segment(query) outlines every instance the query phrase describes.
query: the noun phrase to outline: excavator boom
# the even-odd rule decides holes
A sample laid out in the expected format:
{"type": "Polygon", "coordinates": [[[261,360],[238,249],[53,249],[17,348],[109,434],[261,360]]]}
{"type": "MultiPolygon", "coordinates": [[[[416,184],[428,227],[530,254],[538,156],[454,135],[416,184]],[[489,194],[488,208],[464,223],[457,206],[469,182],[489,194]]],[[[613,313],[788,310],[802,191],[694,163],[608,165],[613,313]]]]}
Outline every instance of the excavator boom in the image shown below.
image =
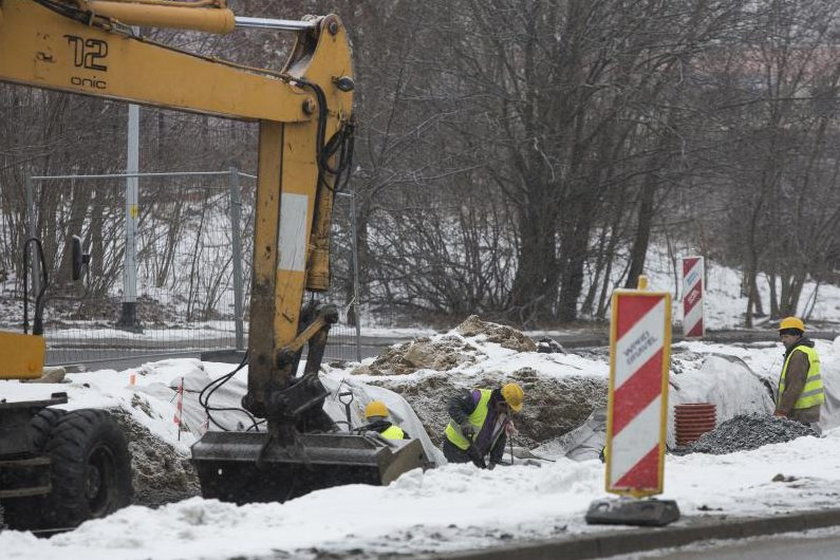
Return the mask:
{"type": "Polygon", "coordinates": [[[0,0],[0,81],[255,122],[259,124],[258,170],[250,317],[248,390],[242,405],[257,417],[268,419],[266,433],[233,432],[209,434],[194,445],[193,454],[205,493],[237,501],[283,498],[315,488],[354,481],[387,483],[401,469],[422,465],[424,457],[418,441],[401,446],[377,444],[362,436],[335,437],[335,423],[321,410],[327,393],[317,377],[329,327],[337,318],[335,307],[303,308],[304,291],[326,291],[329,286],[329,241],[334,188],[347,163],[335,155],[348,152],[341,145],[352,140],[352,94],[354,87],[350,48],[345,28],[335,15],[293,21],[235,17],[222,0],[204,0],[196,2],[77,0],[0,0]],[[228,33],[239,27],[293,31],[297,41],[281,71],[253,68],[190,53],[144,39],[135,26],[153,26],[228,33]],[[289,481],[281,490],[266,495],[258,489],[278,479],[289,481]],[[306,370],[298,376],[297,368],[303,344],[310,347],[306,370]],[[234,481],[248,480],[250,487],[232,486],[234,481]],[[318,468],[328,468],[329,474],[319,475],[318,468]]]}

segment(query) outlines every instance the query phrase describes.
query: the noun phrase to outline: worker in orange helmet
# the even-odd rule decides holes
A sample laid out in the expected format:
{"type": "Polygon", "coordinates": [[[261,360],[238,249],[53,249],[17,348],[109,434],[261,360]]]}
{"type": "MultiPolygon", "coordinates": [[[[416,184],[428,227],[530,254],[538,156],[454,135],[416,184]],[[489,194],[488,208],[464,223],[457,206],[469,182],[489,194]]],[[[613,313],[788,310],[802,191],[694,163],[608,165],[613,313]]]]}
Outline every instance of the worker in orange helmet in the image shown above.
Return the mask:
{"type": "Polygon", "coordinates": [[[779,336],[785,348],[784,361],[778,387],[778,393],[774,415],[778,417],[786,417],[804,424],[815,424],[819,423],[821,406],[825,401],[824,388],[820,371],[820,359],[814,347],[814,342],[805,336],[805,326],[803,321],[796,317],[786,317],[779,324],[779,336]]]}
{"type": "Polygon", "coordinates": [[[376,431],[385,439],[395,440],[410,439],[410,435],[401,428],[389,420],[390,416],[390,412],[384,402],[376,400],[370,402],[365,409],[365,417],[368,423],[362,430],[376,431]]]}
{"type": "Polygon", "coordinates": [[[502,462],[508,431],[512,429],[512,415],[521,411],[524,399],[524,391],[518,383],[508,383],[501,387],[494,389],[476,389],[464,392],[451,398],[448,404],[448,412],[451,419],[445,430],[445,437],[443,443],[443,454],[449,462],[464,463],[471,462],[480,468],[493,468],[502,462]],[[489,464],[487,460],[489,454],[489,464]]]}

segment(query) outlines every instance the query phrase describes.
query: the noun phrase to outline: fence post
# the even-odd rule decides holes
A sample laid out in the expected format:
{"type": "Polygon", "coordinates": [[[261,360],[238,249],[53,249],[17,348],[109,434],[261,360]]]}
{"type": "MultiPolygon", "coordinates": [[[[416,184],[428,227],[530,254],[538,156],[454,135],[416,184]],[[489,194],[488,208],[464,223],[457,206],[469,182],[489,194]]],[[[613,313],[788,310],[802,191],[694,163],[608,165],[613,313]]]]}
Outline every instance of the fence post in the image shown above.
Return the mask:
{"type": "Polygon", "coordinates": [[[230,199],[231,207],[230,213],[234,293],[235,335],[236,350],[244,350],[243,297],[242,253],[240,224],[241,214],[241,199],[239,175],[239,170],[234,167],[229,167],[229,176],[230,199]]]}
{"type": "MultiPolygon", "coordinates": [[[[34,184],[31,174],[27,173],[25,177],[25,194],[26,198],[28,230],[29,238],[38,238],[38,233],[34,197],[34,184]]],[[[29,256],[30,260],[30,271],[32,294],[38,295],[40,287],[40,262],[38,258],[37,248],[33,245],[28,248],[24,243],[24,250],[32,251],[29,256]]]]}
{"type": "Polygon", "coordinates": [[[351,229],[352,235],[351,244],[353,255],[353,291],[354,289],[353,302],[355,319],[356,337],[356,356],[357,362],[361,362],[361,343],[360,320],[359,299],[360,295],[359,282],[358,250],[357,241],[357,224],[355,199],[356,201],[355,191],[349,193],[351,204],[351,229]]]}
{"type": "Polygon", "coordinates": [[[138,173],[139,169],[139,105],[130,104],[128,108],[128,116],[125,206],[125,242],[123,280],[122,311],[119,325],[130,330],[139,330],[136,311],[137,275],[136,250],[136,235],[139,213],[138,173]]]}

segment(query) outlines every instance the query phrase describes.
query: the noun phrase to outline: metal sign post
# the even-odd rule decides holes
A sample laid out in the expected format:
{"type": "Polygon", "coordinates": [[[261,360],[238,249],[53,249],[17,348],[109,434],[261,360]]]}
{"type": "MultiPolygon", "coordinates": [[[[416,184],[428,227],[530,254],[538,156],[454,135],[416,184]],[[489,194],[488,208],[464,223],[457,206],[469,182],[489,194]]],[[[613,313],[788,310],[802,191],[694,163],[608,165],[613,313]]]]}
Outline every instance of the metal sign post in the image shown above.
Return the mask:
{"type": "Polygon", "coordinates": [[[704,337],[704,307],[703,303],[704,295],[704,257],[682,257],[683,285],[683,332],[685,337],[704,337]]]}
{"type": "MultiPolygon", "coordinates": [[[[610,370],[606,457],[606,491],[624,496],[623,500],[597,500],[592,503],[586,517],[587,522],[593,524],[664,525],[679,519],[679,511],[675,502],[667,500],[638,499],[662,493],[663,488],[668,386],[671,337],[671,297],[669,293],[638,290],[615,290],[611,302],[610,370]]],[[[640,288],[646,286],[646,278],[640,277],[640,288]]]]}

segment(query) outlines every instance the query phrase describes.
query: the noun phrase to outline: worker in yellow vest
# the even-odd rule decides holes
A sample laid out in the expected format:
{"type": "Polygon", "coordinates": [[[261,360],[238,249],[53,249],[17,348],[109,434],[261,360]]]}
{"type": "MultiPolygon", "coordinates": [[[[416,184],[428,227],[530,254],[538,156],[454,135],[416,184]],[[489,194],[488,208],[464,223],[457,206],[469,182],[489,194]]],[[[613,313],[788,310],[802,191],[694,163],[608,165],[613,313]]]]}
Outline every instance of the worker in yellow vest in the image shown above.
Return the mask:
{"type": "Polygon", "coordinates": [[[390,412],[384,402],[376,400],[369,403],[365,409],[365,417],[368,423],[363,429],[377,432],[385,439],[395,440],[410,439],[410,435],[401,428],[389,420],[390,412]]]}
{"type": "Polygon", "coordinates": [[[803,321],[796,317],[786,317],[779,324],[779,336],[785,348],[784,362],[779,381],[778,392],[774,416],[789,418],[805,424],[815,424],[819,423],[821,406],[825,401],[824,388],[820,372],[820,359],[814,347],[814,342],[805,336],[805,326],[803,321]]]}
{"type": "Polygon", "coordinates": [[[480,468],[493,468],[502,462],[508,430],[512,429],[512,415],[522,409],[524,398],[524,392],[521,386],[516,383],[508,383],[500,388],[492,389],[476,389],[457,395],[450,399],[447,410],[451,419],[445,430],[445,437],[443,443],[443,454],[449,462],[460,463],[471,462],[480,468]]]}

